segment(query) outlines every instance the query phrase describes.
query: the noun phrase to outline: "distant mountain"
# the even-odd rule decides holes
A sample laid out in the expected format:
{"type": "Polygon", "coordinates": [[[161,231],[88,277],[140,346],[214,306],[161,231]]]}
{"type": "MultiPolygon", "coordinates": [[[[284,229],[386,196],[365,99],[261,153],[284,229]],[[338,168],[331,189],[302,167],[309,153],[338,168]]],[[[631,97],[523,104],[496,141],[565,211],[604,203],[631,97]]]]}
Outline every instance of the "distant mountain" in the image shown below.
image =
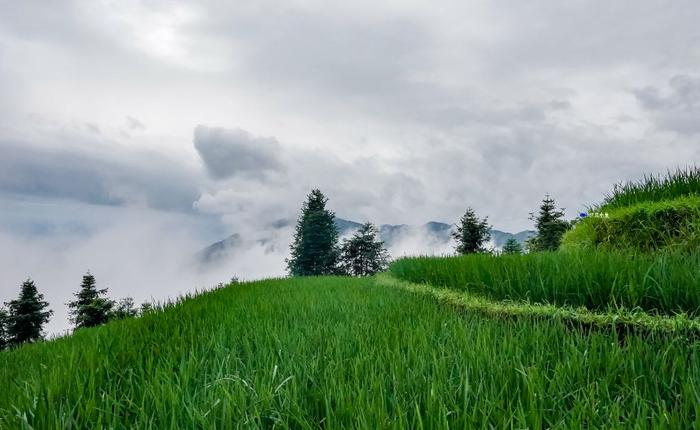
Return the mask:
{"type": "Polygon", "coordinates": [[[208,263],[216,261],[220,259],[228,252],[234,249],[242,244],[242,238],[237,232],[220,241],[214,243],[199,251],[196,255],[197,260],[202,263],[208,263]]]}
{"type": "Polygon", "coordinates": [[[537,233],[532,230],[527,230],[516,233],[512,233],[504,232],[499,230],[491,229],[491,239],[496,249],[500,249],[504,246],[509,239],[512,238],[516,239],[524,248],[527,240],[532,237],[537,233]]]}
{"type": "MultiPolygon", "coordinates": [[[[387,246],[391,246],[396,243],[407,235],[421,230],[425,232],[437,242],[449,242],[452,238],[453,225],[432,221],[420,226],[412,226],[403,224],[397,225],[384,224],[379,227],[379,232],[380,238],[387,246]]],[[[535,235],[535,231],[527,230],[515,233],[504,232],[493,228],[490,232],[493,246],[498,249],[502,248],[510,238],[515,238],[520,244],[524,246],[527,239],[535,235]]],[[[351,234],[355,230],[360,227],[361,224],[343,219],[337,218],[336,225],[341,235],[351,234]]]]}
{"type": "MultiPolygon", "coordinates": [[[[422,225],[411,225],[401,224],[397,225],[385,224],[379,226],[379,235],[381,240],[385,242],[386,248],[400,247],[402,242],[417,237],[433,246],[438,245],[447,245],[452,239],[451,235],[454,225],[432,221],[422,225]]],[[[201,250],[195,255],[198,261],[205,264],[212,263],[222,259],[234,251],[243,244],[243,238],[240,233],[236,233],[201,250]]],[[[528,230],[522,231],[515,234],[491,229],[491,246],[496,249],[501,249],[510,238],[514,238],[524,246],[526,240],[534,235],[534,231],[528,230]]],[[[362,224],[357,222],[336,217],[336,226],[341,237],[353,234],[362,224]]],[[[293,221],[284,219],[275,222],[270,226],[272,231],[287,228],[293,225],[293,221]]],[[[274,238],[272,234],[270,238],[260,239],[255,242],[266,247],[273,247],[274,238]]]]}
{"type": "Polygon", "coordinates": [[[343,219],[339,218],[336,218],[335,221],[336,226],[341,236],[360,228],[362,224],[356,222],[343,219]]]}

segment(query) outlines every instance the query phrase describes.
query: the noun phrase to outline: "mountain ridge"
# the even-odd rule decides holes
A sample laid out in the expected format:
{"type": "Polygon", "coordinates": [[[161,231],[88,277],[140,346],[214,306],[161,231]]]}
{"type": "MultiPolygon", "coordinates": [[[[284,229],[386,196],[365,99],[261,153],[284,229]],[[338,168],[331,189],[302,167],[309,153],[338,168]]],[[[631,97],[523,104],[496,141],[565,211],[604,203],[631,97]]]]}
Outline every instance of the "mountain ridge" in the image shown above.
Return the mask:
{"type": "MultiPolygon", "coordinates": [[[[421,225],[395,224],[383,224],[378,227],[380,240],[389,248],[398,244],[405,239],[419,235],[432,243],[441,244],[448,244],[452,239],[453,225],[435,221],[430,221],[421,225]]],[[[239,233],[235,233],[206,247],[196,253],[196,258],[200,263],[207,264],[215,262],[221,259],[230,251],[243,244],[243,236],[239,233]]],[[[501,249],[509,238],[515,238],[523,247],[527,239],[536,233],[531,230],[525,230],[515,233],[511,233],[491,228],[491,246],[496,249],[501,249]]],[[[360,228],[363,223],[336,217],[336,227],[341,237],[350,235],[360,228]]],[[[293,225],[293,220],[280,219],[269,226],[278,230],[293,225]]],[[[269,246],[272,239],[260,239],[256,241],[262,246],[269,246]]]]}

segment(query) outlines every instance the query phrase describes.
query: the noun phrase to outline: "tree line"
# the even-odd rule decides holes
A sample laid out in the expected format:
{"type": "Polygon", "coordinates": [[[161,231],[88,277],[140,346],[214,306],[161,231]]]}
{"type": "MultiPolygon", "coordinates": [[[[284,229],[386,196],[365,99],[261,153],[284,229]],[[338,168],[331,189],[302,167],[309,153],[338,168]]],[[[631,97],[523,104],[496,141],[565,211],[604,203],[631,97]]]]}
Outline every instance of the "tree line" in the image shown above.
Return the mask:
{"type": "Polygon", "coordinates": [[[364,223],[352,237],[339,244],[339,234],[335,222],[335,213],[325,207],[328,200],[320,190],[314,189],[309,194],[302,207],[301,214],[297,222],[293,242],[290,247],[291,255],[286,261],[289,274],[295,276],[339,275],[366,276],[385,270],[389,261],[389,256],[383,242],[377,239],[378,232],[377,227],[370,222],[364,223]]]}
{"type": "MultiPolygon", "coordinates": [[[[501,251],[502,254],[520,254],[524,252],[538,252],[555,251],[559,249],[564,233],[572,227],[575,222],[565,220],[564,208],[557,209],[554,199],[547,194],[543,199],[537,214],[531,212],[529,219],[535,223],[535,235],[526,241],[525,248],[514,238],[509,238],[501,251]]],[[[468,208],[457,224],[456,230],[451,234],[457,243],[455,251],[459,254],[484,253],[492,252],[484,247],[489,240],[491,227],[488,223],[488,217],[480,219],[472,208],[468,208]]]]}
{"type": "MultiPolygon", "coordinates": [[[[328,200],[320,190],[315,189],[310,192],[302,206],[301,214],[297,222],[293,241],[290,247],[291,255],[286,261],[288,273],[292,276],[342,275],[367,276],[386,270],[389,260],[389,256],[383,242],[378,239],[378,228],[370,222],[364,223],[352,237],[339,244],[339,235],[335,222],[335,213],[325,207],[328,200]]],[[[531,213],[530,218],[535,224],[536,234],[527,241],[525,248],[514,238],[509,238],[501,250],[501,254],[519,254],[526,252],[554,251],[559,248],[563,234],[571,227],[572,223],[564,220],[564,210],[556,208],[555,201],[549,195],[545,195],[537,214],[531,213]]],[[[456,242],[456,254],[491,253],[485,246],[490,239],[491,227],[488,222],[488,217],[481,219],[470,206],[457,223],[452,235],[456,242]]]]}
{"type": "MultiPolygon", "coordinates": [[[[328,200],[320,190],[315,189],[310,192],[302,206],[301,214],[297,222],[293,241],[290,247],[291,255],[286,261],[288,273],[292,276],[342,275],[355,276],[369,276],[385,270],[389,263],[390,257],[382,241],[378,239],[378,228],[370,222],[365,223],[349,238],[340,243],[338,230],[335,221],[335,213],[326,207],[328,200]]],[[[53,313],[32,279],[27,279],[22,285],[17,299],[5,303],[6,308],[0,307],[0,349],[38,340],[43,337],[43,327],[53,313]]],[[[98,289],[93,275],[88,271],[83,277],[80,289],[74,295],[76,299],[67,303],[70,311],[70,319],[76,329],[98,326],[112,320],[134,317],[151,309],[151,305],[145,302],[138,310],[132,298],[128,297],[115,301],[107,298],[107,289],[98,289]]],[[[558,249],[563,235],[574,223],[564,220],[564,209],[557,209],[553,199],[546,194],[537,214],[530,213],[530,219],[535,222],[536,234],[528,240],[524,249],[516,239],[510,238],[502,249],[502,254],[520,254],[524,252],[554,251],[558,249]]],[[[491,227],[488,223],[488,217],[480,218],[470,206],[459,220],[452,235],[456,242],[455,252],[459,254],[491,253],[484,245],[490,240],[491,227]]]]}
{"type": "MultiPolygon", "coordinates": [[[[6,348],[38,340],[43,338],[43,328],[53,313],[33,280],[28,279],[22,283],[18,298],[5,303],[6,308],[0,307],[0,349],[6,348]]],[[[88,271],[83,277],[79,291],[74,294],[75,300],[68,302],[70,319],[76,329],[98,326],[112,320],[134,317],[146,312],[151,309],[151,305],[144,302],[138,310],[132,297],[128,297],[115,301],[107,298],[107,289],[97,289],[95,277],[88,271]]]]}

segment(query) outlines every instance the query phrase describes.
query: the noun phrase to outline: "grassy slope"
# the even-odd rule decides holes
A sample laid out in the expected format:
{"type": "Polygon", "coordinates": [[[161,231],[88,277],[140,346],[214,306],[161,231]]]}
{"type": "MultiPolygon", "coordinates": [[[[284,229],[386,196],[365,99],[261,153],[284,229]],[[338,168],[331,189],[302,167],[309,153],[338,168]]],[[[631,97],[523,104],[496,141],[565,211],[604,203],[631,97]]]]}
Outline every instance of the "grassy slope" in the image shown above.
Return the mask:
{"type": "Polygon", "coordinates": [[[117,322],[61,340],[0,353],[0,427],[21,428],[23,422],[36,428],[216,428],[285,427],[302,428],[416,428],[549,427],[568,428],[661,427],[687,428],[700,425],[697,408],[700,403],[700,345],[672,337],[628,337],[622,346],[614,333],[572,331],[556,321],[501,320],[454,312],[429,297],[364,279],[320,278],[264,281],[217,290],[140,319],[117,322]]]}
{"type": "Polygon", "coordinates": [[[684,312],[696,316],[700,313],[700,254],[688,255],[667,255],[629,254],[606,252],[572,251],[568,252],[497,256],[485,255],[474,255],[454,257],[421,257],[401,259],[392,264],[389,270],[394,277],[412,282],[429,284],[478,294],[497,300],[528,300],[538,303],[550,303],[558,305],[583,306],[591,310],[606,311],[613,307],[640,308],[650,312],[665,314],[684,312]]]}
{"type": "Polygon", "coordinates": [[[419,284],[402,280],[385,273],[376,275],[383,284],[434,297],[439,302],[468,312],[492,318],[515,318],[541,321],[550,319],[562,322],[573,328],[587,330],[616,330],[623,336],[633,333],[647,334],[654,333],[671,335],[693,339],[700,339],[700,319],[681,314],[670,316],[650,314],[638,309],[612,309],[605,312],[592,311],[584,307],[558,306],[550,304],[534,303],[527,300],[496,300],[464,290],[437,287],[423,283],[419,284]]]}
{"type": "Polygon", "coordinates": [[[700,167],[690,167],[684,169],[670,170],[664,175],[647,175],[640,180],[615,185],[611,193],[606,195],[602,204],[593,208],[598,211],[606,211],[633,206],[642,203],[670,201],[681,197],[700,196],[700,167]]]}
{"type": "Polygon", "coordinates": [[[582,220],[564,235],[562,245],[563,250],[597,247],[604,249],[632,249],[650,252],[661,250],[697,251],[700,246],[700,196],[691,196],[662,201],[640,203],[627,207],[617,208],[604,212],[604,217],[591,216],[582,220]]]}
{"type": "Polygon", "coordinates": [[[693,167],[669,172],[664,176],[647,175],[641,180],[615,185],[602,203],[591,208],[593,213],[565,234],[562,244],[563,249],[599,247],[605,249],[632,249],[650,252],[661,250],[678,250],[686,252],[696,252],[700,246],[700,168],[693,167]]]}

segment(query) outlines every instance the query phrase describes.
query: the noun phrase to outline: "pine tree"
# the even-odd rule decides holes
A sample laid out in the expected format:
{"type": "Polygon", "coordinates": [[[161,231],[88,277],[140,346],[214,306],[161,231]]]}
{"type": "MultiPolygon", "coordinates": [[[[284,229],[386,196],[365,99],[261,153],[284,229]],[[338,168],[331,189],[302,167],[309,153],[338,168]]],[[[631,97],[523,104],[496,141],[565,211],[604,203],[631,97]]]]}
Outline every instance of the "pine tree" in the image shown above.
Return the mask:
{"type": "Polygon", "coordinates": [[[504,254],[522,254],[522,247],[520,243],[514,238],[510,237],[506,242],[502,250],[503,255],[504,254]]]}
{"type": "Polygon", "coordinates": [[[338,232],[335,223],[335,214],[326,208],[327,199],[320,190],[314,189],[307,197],[307,201],[303,204],[302,211],[297,223],[294,240],[290,247],[292,256],[286,260],[289,273],[293,276],[311,276],[336,274],[339,270],[338,266],[339,260],[338,232]]]}
{"type": "Polygon", "coordinates": [[[134,299],[130,297],[126,297],[121,299],[117,302],[111,315],[110,319],[123,319],[132,317],[136,317],[138,315],[138,311],[135,306],[134,299]]]}
{"type": "Polygon", "coordinates": [[[555,201],[547,194],[543,200],[538,215],[530,214],[530,219],[535,222],[536,231],[536,235],[528,241],[528,250],[533,251],[554,251],[559,248],[563,234],[570,228],[570,224],[564,218],[564,209],[556,210],[555,201]]]}
{"type": "Polygon", "coordinates": [[[0,307],[0,350],[4,350],[7,346],[9,341],[7,331],[7,324],[9,316],[5,308],[0,307]]]}
{"type": "Polygon", "coordinates": [[[43,325],[47,322],[53,312],[50,310],[45,310],[48,306],[48,302],[44,301],[43,295],[39,293],[34,283],[31,279],[27,279],[22,285],[18,299],[5,303],[8,308],[6,323],[6,336],[9,343],[15,345],[40,339],[42,336],[43,325]]]}
{"type": "Polygon", "coordinates": [[[372,223],[368,222],[361,226],[359,230],[354,234],[352,238],[345,240],[341,248],[341,262],[343,270],[346,274],[357,276],[369,276],[385,270],[388,264],[389,257],[383,242],[377,239],[378,230],[372,223]]]}
{"type": "Polygon", "coordinates": [[[74,294],[77,300],[69,302],[68,306],[70,310],[71,320],[75,325],[76,329],[79,328],[92,327],[106,323],[109,319],[114,302],[103,296],[107,293],[107,289],[97,289],[94,276],[88,271],[83,277],[81,288],[78,292],[74,294]]]}
{"type": "Polygon", "coordinates": [[[485,252],[484,243],[490,239],[490,227],[487,221],[488,216],[482,220],[478,218],[472,208],[468,208],[465,213],[461,218],[458,225],[452,235],[457,242],[456,251],[459,254],[467,254],[485,252]]]}

